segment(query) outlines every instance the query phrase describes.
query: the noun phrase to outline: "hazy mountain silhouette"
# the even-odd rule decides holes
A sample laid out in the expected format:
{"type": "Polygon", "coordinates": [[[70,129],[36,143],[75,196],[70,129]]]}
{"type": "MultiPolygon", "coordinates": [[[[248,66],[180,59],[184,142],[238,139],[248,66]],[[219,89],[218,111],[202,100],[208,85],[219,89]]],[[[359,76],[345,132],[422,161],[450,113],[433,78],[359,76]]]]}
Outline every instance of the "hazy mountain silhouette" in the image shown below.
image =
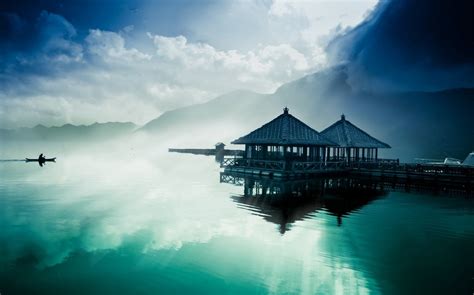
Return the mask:
{"type": "Polygon", "coordinates": [[[4,129],[0,129],[0,137],[5,141],[16,141],[20,140],[27,141],[97,141],[115,138],[129,134],[130,134],[138,127],[133,123],[127,122],[123,123],[119,122],[111,122],[107,123],[96,123],[89,125],[77,125],[67,124],[60,126],[46,127],[42,125],[38,125],[32,128],[4,129]]]}
{"type": "Polygon", "coordinates": [[[474,107],[474,66],[472,1],[462,1],[456,5],[440,0],[399,0],[394,1],[381,1],[360,25],[338,35],[329,42],[326,51],[330,64],[337,66],[307,76],[281,86],[273,95],[262,95],[246,92],[234,92],[204,104],[166,113],[146,125],[142,130],[155,134],[161,134],[163,140],[193,144],[199,141],[209,145],[217,141],[228,142],[256,128],[280,114],[283,107],[289,106],[290,112],[320,131],[338,119],[342,112],[346,118],[379,139],[390,144],[393,149],[381,155],[409,160],[415,157],[432,157],[441,158],[447,156],[463,158],[474,149],[474,129],[471,124],[474,107]]]}
{"type": "Polygon", "coordinates": [[[347,119],[381,140],[390,144],[393,148],[382,155],[389,157],[398,157],[408,161],[416,157],[432,157],[441,158],[447,156],[463,158],[474,149],[474,130],[471,125],[472,111],[474,107],[474,89],[453,89],[435,92],[363,92],[352,89],[348,81],[347,68],[343,65],[313,74],[283,85],[273,94],[265,95],[244,91],[237,91],[219,97],[206,103],[166,112],[161,116],[145,125],[139,130],[156,135],[171,142],[211,144],[218,141],[228,142],[260,126],[280,114],[285,106],[290,107],[290,112],[317,130],[320,131],[339,119],[341,114],[345,114],[347,119]]]}

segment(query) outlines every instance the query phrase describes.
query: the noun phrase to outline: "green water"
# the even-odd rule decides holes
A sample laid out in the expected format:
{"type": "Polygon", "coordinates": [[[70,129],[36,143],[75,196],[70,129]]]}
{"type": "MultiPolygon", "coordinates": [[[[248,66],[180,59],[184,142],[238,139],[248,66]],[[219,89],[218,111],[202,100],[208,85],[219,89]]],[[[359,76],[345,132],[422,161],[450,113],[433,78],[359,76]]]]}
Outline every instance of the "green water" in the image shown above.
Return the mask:
{"type": "Polygon", "coordinates": [[[474,285],[474,202],[472,197],[386,191],[373,195],[350,191],[332,201],[330,194],[274,206],[258,197],[244,197],[244,187],[219,182],[220,168],[211,157],[174,154],[164,154],[151,157],[138,157],[132,153],[119,160],[112,155],[96,157],[78,153],[59,157],[57,163],[40,168],[36,163],[0,162],[0,291],[1,295],[24,294],[472,294],[474,285]]]}

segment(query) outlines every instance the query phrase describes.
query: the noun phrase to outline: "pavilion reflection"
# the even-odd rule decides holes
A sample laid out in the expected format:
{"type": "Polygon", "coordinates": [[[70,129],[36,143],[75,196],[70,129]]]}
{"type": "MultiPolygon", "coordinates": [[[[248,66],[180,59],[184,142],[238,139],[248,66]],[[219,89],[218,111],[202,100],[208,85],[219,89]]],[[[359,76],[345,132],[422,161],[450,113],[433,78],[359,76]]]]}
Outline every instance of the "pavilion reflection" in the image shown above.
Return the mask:
{"type": "Polygon", "coordinates": [[[282,235],[291,228],[292,224],[296,221],[314,217],[318,211],[325,211],[334,216],[339,226],[343,224],[343,218],[373,201],[384,196],[388,193],[383,184],[366,180],[347,178],[327,178],[296,180],[278,180],[267,178],[246,176],[221,172],[220,182],[243,186],[243,195],[231,196],[238,207],[249,211],[253,214],[263,217],[267,221],[277,224],[282,235]]]}

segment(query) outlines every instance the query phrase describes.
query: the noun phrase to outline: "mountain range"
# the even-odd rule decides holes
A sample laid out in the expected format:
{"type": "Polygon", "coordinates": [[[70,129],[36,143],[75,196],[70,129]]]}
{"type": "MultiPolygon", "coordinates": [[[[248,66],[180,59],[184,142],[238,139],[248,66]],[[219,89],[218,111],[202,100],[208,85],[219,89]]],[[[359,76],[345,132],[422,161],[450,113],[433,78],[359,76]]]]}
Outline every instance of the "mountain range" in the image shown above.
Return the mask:
{"type": "Polygon", "coordinates": [[[210,145],[215,142],[222,141],[226,143],[257,128],[280,114],[284,107],[289,107],[291,113],[317,130],[321,131],[339,119],[342,113],[350,121],[377,138],[392,145],[392,149],[382,152],[382,156],[411,160],[416,157],[435,158],[443,158],[447,156],[463,158],[474,149],[474,130],[472,126],[472,118],[474,107],[474,89],[467,88],[428,92],[424,91],[396,92],[374,92],[353,90],[348,80],[347,69],[343,66],[340,66],[312,74],[295,81],[282,85],[274,94],[261,94],[245,91],[236,91],[219,97],[204,104],[187,107],[167,112],[143,126],[137,131],[155,135],[163,141],[188,145],[197,143],[210,145]]]}
{"type": "Polygon", "coordinates": [[[128,135],[145,134],[152,137],[156,142],[175,147],[209,147],[221,141],[227,144],[233,140],[259,127],[280,114],[284,107],[288,107],[291,113],[315,129],[321,131],[339,119],[342,114],[350,121],[377,138],[392,145],[392,149],[381,152],[381,156],[409,161],[416,157],[431,158],[443,158],[448,156],[462,159],[474,149],[474,128],[472,128],[472,118],[474,107],[474,89],[466,88],[429,92],[425,91],[397,92],[374,92],[356,90],[351,87],[346,66],[338,66],[309,75],[297,80],[283,85],[273,94],[260,94],[248,91],[235,91],[218,97],[203,104],[195,105],[168,111],[141,127],[131,123],[99,123],[77,126],[69,124],[58,127],[46,127],[41,125],[31,128],[22,128],[14,130],[0,129],[0,136],[3,140],[80,141],[85,142],[106,140],[128,135]]]}
{"type": "Polygon", "coordinates": [[[47,127],[42,125],[37,125],[32,128],[4,129],[0,129],[0,138],[4,141],[54,141],[96,141],[112,139],[129,134],[132,134],[137,127],[134,123],[126,122],[111,122],[107,123],[96,123],[89,125],[77,125],[67,124],[60,126],[47,127]]]}

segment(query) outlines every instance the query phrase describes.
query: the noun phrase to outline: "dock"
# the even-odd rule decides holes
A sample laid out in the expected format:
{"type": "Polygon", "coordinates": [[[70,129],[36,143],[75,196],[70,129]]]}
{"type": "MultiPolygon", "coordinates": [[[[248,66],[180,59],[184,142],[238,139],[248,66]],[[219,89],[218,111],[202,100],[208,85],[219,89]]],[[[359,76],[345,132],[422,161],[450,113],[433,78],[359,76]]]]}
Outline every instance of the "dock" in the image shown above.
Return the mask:
{"type": "Polygon", "coordinates": [[[345,115],[321,132],[315,130],[291,114],[288,108],[284,108],[283,113],[267,123],[230,143],[245,146],[245,150],[228,150],[224,148],[225,144],[220,142],[216,144],[214,149],[169,149],[170,152],[175,152],[205,155],[214,155],[226,174],[236,174],[284,180],[293,179],[316,178],[362,178],[375,179],[379,182],[401,183],[409,186],[415,185],[452,187],[471,192],[474,186],[474,153],[470,154],[471,160],[466,159],[462,165],[460,161],[446,161],[439,163],[400,163],[399,159],[385,159],[379,156],[379,149],[390,149],[390,145],[370,135],[348,120],[345,115]]]}
{"type": "Polygon", "coordinates": [[[216,161],[222,162],[225,156],[242,157],[244,152],[241,150],[233,150],[225,149],[225,144],[220,142],[215,144],[215,148],[211,149],[199,148],[168,148],[168,152],[182,153],[198,155],[215,156],[216,161]]]}
{"type": "Polygon", "coordinates": [[[456,165],[444,165],[400,163],[396,160],[390,160],[380,159],[376,161],[368,162],[350,162],[338,161],[316,162],[294,162],[288,163],[284,161],[260,161],[244,159],[231,158],[226,158],[220,165],[224,169],[224,173],[233,174],[261,176],[283,180],[322,177],[332,177],[341,178],[346,177],[371,179],[393,183],[413,184],[418,185],[440,185],[454,187],[458,187],[465,190],[474,192],[474,167],[470,166],[456,165]]]}
{"type": "MultiPolygon", "coordinates": [[[[198,155],[214,156],[220,153],[213,149],[193,148],[169,148],[168,150],[169,152],[182,153],[198,155]]],[[[226,149],[222,151],[223,156],[242,156],[243,152],[244,151],[238,150],[226,150],[226,149]]]]}

